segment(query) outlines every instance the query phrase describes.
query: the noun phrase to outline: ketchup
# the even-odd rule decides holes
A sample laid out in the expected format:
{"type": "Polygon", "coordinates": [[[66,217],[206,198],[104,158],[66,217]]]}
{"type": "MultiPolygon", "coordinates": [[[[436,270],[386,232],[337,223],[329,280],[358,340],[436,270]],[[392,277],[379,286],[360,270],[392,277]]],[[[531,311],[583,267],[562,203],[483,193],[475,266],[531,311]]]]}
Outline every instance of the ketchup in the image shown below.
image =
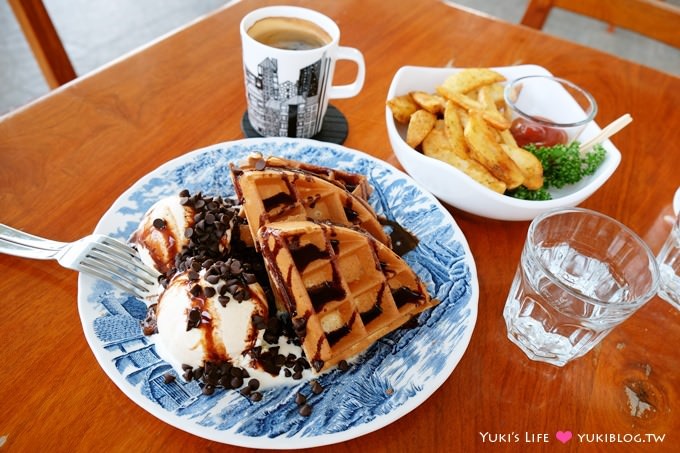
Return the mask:
{"type": "Polygon", "coordinates": [[[568,139],[566,132],[560,129],[528,121],[522,118],[516,118],[512,123],[510,130],[519,147],[523,147],[528,144],[534,144],[537,146],[552,146],[558,144],[566,144],[568,139]]]}

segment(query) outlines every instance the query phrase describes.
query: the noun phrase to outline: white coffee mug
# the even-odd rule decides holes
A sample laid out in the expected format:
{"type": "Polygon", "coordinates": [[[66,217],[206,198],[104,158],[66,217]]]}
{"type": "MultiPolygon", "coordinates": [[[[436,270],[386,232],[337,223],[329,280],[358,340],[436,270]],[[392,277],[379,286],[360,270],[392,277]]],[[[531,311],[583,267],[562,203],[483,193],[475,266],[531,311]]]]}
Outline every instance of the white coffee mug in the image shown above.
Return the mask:
{"type": "Polygon", "coordinates": [[[273,6],[255,10],[245,16],[240,25],[242,44],[245,85],[248,109],[248,118],[254,130],[262,136],[313,137],[321,130],[329,99],[352,98],[361,91],[365,77],[365,65],[362,53],[357,49],[339,46],[340,31],[336,23],[328,17],[318,12],[305,8],[289,6],[273,6]],[[339,60],[349,60],[355,62],[358,68],[356,80],[352,83],[338,86],[332,85],[335,63],[339,60]],[[305,42],[297,42],[297,34],[303,35],[305,42]],[[311,34],[317,42],[313,43],[305,38],[311,34]]]}

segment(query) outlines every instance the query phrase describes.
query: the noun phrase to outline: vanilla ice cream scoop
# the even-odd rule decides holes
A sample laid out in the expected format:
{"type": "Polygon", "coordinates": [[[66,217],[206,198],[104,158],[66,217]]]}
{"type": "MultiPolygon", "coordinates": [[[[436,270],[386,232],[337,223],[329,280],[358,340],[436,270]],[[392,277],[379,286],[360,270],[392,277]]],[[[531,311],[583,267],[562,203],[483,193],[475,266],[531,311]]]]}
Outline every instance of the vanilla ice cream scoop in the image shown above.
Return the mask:
{"type": "Polygon", "coordinates": [[[137,230],[132,234],[130,241],[137,249],[142,260],[148,265],[155,268],[163,274],[171,273],[178,267],[178,263],[187,249],[191,248],[192,256],[199,256],[203,258],[215,258],[228,252],[235,218],[238,210],[234,205],[234,200],[205,196],[200,193],[192,195],[185,189],[177,196],[166,197],[155,203],[145,214],[137,230]]]}
{"type": "Polygon", "coordinates": [[[218,363],[228,362],[236,366],[247,366],[245,354],[255,346],[259,332],[252,319],[266,319],[268,315],[267,301],[259,284],[255,282],[246,285],[240,280],[232,278],[225,279],[213,269],[220,267],[223,263],[219,262],[209,268],[196,271],[192,269],[176,275],[161,296],[156,307],[156,321],[157,331],[156,344],[159,354],[178,371],[187,367],[197,368],[204,366],[205,362],[218,363]]]}

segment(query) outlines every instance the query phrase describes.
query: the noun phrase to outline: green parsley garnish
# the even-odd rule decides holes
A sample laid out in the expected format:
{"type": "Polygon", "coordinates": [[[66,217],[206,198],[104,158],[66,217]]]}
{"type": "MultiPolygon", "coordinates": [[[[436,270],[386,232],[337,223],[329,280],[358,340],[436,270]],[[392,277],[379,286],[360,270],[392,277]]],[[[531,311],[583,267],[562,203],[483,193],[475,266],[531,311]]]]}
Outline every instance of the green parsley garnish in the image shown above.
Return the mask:
{"type": "Polygon", "coordinates": [[[550,200],[551,196],[547,189],[552,187],[559,188],[576,183],[586,176],[593,174],[606,158],[606,150],[599,144],[595,145],[592,149],[582,156],[579,150],[580,142],[573,142],[567,145],[560,144],[548,147],[538,147],[531,144],[524,147],[538,157],[543,167],[544,186],[537,190],[530,190],[522,186],[505,193],[516,198],[531,200],[550,200]]]}

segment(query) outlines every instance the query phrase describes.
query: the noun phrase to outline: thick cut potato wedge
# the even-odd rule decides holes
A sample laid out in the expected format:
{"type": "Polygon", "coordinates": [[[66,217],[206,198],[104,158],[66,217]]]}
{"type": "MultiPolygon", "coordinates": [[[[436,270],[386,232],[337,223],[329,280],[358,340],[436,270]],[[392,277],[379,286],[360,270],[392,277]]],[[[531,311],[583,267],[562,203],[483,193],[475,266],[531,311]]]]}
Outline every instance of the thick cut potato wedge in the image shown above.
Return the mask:
{"type": "Polygon", "coordinates": [[[423,154],[430,157],[440,160],[455,167],[479,183],[500,194],[504,193],[507,187],[507,185],[494,176],[482,165],[469,157],[466,153],[461,156],[452,147],[446,133],[446,126],[444,120],[438,120],[434,127],[423,141],[422,146],[423,154]]]}
{"type": "Polygon", "coordinates": [[[462,93],[467,93],[483,86],[488,85],[506,80],[504,76],[497,72],[487,68],[468,68],[450,76],[443,82],[443,86],[452,91],[462,93]]]}
{"type": "Polygon", "coordinates": [[[461,158],[469,158],[467,147],[463,132],[463,125],[461,121],[459,108],[451,101],[449,99],[446,103],[446,107],[444,113],[444,126],[446,137],[451,145],[452,151],[461,158]]]}
{"type": "Polygon", "coordinates": [[[496,139],[496,132],[489,127],[484,119],[482,112],[472,110],[469,114],[469,120],[464,130],[464,135],[467,142],[471,157],[480,163],[485,167],[496,177],[505,183],[508,189],[514,189],[523,183],[524,177],[521,171],[515,163],[506,153],[496,139]]]}
{"type": "Polygon", "coordinates": [[[487,86],[481,87],[478,92],[478,100],[483,106],[483,115],[485,120],[495,128],[498,130],[506,130],[510,128],[511,122],[499,110],[493,97],[492,86],[488,84],[487,86]]]}
{"type": "Polygon", "coordinates": [[[393,98],[387,101],[387,105],[390,109],[396,121],[404,124],[408,123],[412,114],[416,112],[419,108],[418,104],[408,94],[393,98]]]}
{"type": "Polygon", "coordinates": [[[414,101],[419,107],[424,109],[436,115],[440,114],[444,111],[445,105],[446,100],[441,96],[436,94],[432,94],[422,91],[414,91],[409,94],[414,101]]]}
{"type": "Polygon", "coordinates": [[[420,109],[413,113],[408,124],[406,141],[409,146],[416,148],[433,128],[437,119],[435,115],[423,109],[420,109]]]}
{"type": "Polygon", "coordinates": [[[542,165],[539,159],[532,153],[522,148],[505,144],[500,145],[503,149],[519,168],[525,178],[523,184],[527,189],[536,190],[542,187],[544,182],[542,165]]]}
{"type": "Polygon", "coordinates": [[[442,85],[437,87],[436,88],[437,93],[442,96],[452,101],[457,105],[462,108],[466,110],[483,110],[484,106],[478,101],[467,95],[450,89],[442,85]]]}

